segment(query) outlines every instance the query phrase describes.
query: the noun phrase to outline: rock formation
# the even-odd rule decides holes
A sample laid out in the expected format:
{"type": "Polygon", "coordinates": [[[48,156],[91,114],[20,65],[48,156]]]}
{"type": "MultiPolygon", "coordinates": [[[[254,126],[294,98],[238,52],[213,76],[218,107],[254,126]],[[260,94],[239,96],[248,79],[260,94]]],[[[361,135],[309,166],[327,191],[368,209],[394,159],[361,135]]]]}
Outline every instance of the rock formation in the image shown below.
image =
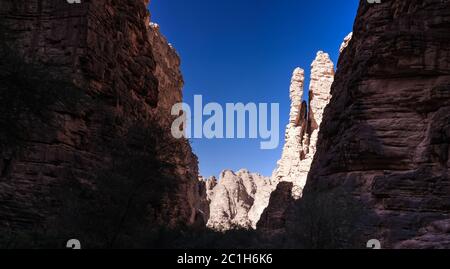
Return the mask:
{"type": "MultiPolygon", "coordinates": [[[[363,247],[368,240],[374,238],[381,240],[384,248],[396,247],[419,248],[448,248],[448,222],[450,210],[450,60],[449,3],[445,1],[419,0],[410,1],[392,0],[377,5],[361,1],[354,29],[352,41],[342,53],[332,90],[332,99],[325,111],[317,151],[304,193],[304,199],[315,199],[341,190],[354,201],[347,206],[363,205],[364,211],[351,226],[363,238],[355,244],[363,247]]],[[[303,201],[298,201],[295,207],[301,207],[303,201]]]]}
{"type": "Polygon", "coordinates": [[[229,170],[224,172],[218,186],[214,189],[210,207],[211,217],[207,226],[220,231],[236,228],[251,228],[255,229],[264,211],[268,207],[271,196],[275,190],[274,197],[278,197],[274,203],[274,208],[269,208],[264,218],[270,221],[284,214],[285,204],[279,205],[278,202],[282,200],[297,199],[301,197],[306,180],[316,149],[316,143],[324,109],[331,97],[330,90],[334,75],[334,66],[328,54],[319,51],[311,66],[312,70],[308,104],[310,108],[308,113],[307,102],[303,101],[304,83],[304,70],[300,68],[295,69],[292,76],[290,90],[291,105],[289,123],[286,129],[285,143],[281,159],[271,180],[252,174],[244,170],[235,174],[229,170]],[[275,212],[273,217],[271,212],[275,212]]]}
{"type": "Polygon", "coordinates": [[[56,227],[65,231],[52,230],[60,236],[73,230],[79,234],[89,231],[92,240],[102,247],[119,242],[121,235],[133,236],[130,229],[146,225],[164,224],[173,227],[179,224],[191,224],[204,222],[208,218],[201,213],[206,206],[206,195],[198,181],[197,159],[186,140],[175,140],[170,136],[171,106],[182,100],[182,77],[179,69],[180,61],[176,53],[161,34],[156,24],[149,24],[148,0],[132,1],[109,1],[103,0],[69,4],[65,1],[38,0],[34,1],[17,0],[0,2],[0,80],[0,124],[5,127],[0,132],[0,233],[17,238],[22,232],[52,229],[56,227]],[[91,219],[90,212],[96,210],[95,219],[91,219]]]}
{"type": "Polygon", "coordinates": [[[311,77],[309,93],[309,103],[307,104],[303,99],[304,70],[298,68],[294,71],[290,88],[291,106],[290,121],[286,129],[286,140],[283,150],[282,157],[274,174],[274,181],[278,184],[276,189],[269,198],[270,202],[263,215],[261,221],[258,227],[268,230],[282,229],[285,217],[285,211],[288,206],[290,200],[296,200],[302,197],[303,191],[310,168],[312,162],[316,151],[316,146],[319,130],[323,115],[323,111],[328,104],[331,97],[330,90],[334,77],[334,65],[330,59],[328,54],[319,51],[311,66],[311,77]]]}
{"type": "Polygon", "coordinates": [[[216,179],[217,178],[213,176],[207,179],[200,177],[200,182],[205,185],[206,192],[206,196],[209,202],[208,204],[208,206],[212,199],[213,193],[214,188],[218,185],[218,180],[216,179]]]}
{"type": "Polygon", "coordinates": [[[251,173],[246,170],[241,170],[236,173],[226,169],[221,175],[217,185],[212,191],[211,195],[210,214],[210,218],[207,224],[209,228],[219,231],[223,231],[240,228],[249,229],[255,227],[265,205],[260,203],[266,195],[270,195],[271,183],[270,179],[257,174],[251,173]]]}
{"type": "Polygon", "coordinates": [[[312,160],[316,150],[316,145],[320,124],[322,120],[323,111],[331,98],[330,91],[334,76],[334,66],[328,54],[319,51],[311,66],[311,77],[309,93],[309,104],[303,101],[304,70],[298,68],[294,71],[291,83],[290,91],[291,105],[290,120],[286,129],[285,144],[283,150],[282,156],[275,171],[274,178],[276,182],[293,182],[293,187],[292,194],[295,199],[301,198],[312,160]]]}

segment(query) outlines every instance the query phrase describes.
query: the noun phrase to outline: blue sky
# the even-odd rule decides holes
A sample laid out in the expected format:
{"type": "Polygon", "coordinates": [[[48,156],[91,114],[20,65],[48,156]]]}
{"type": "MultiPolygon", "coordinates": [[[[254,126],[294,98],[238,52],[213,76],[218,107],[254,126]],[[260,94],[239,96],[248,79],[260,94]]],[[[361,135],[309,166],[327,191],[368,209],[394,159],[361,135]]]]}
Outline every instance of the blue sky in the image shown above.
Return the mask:
{"type": "Polygon", "coordinates": [[[297,66],[305,69],[308,80],[310,66],[318,50],[328,52],[336,65],[339,54],[339,47],[343,39],[351,30],[357,10],[358,0],[335,1],[329,0],[308,1],[304,0],[188,0],[152,0],[150,6],[153,21],[160,25],[161,31],[174,46],[181,57],[183,74],[185,82],[184,92],[185,102],[193,106],[194,95],[203,95],[204,102],[233,103],[280,103],[280,146],[274,150],[260,150],[260,140],[248,139],[218,139],[214,140],[202,139],[192,139],[192,145],[200,160],[200,173],[205,176],[218,175],[225,169],[238,170],[242,168],[268,176],[272,174],[281,155],[284,138],[284,130],[289,118],[289,85],[292,72],[297,66]]]}

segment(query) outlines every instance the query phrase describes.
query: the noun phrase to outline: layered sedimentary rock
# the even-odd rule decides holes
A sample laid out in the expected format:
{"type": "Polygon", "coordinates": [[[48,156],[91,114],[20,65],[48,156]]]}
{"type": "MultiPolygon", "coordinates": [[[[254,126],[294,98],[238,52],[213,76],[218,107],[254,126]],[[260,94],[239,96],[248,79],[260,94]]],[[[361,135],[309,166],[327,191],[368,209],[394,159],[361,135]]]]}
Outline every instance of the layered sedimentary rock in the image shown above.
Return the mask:
{"type": "Polygon", "coordinates": [[[214,188],[218,185],[218,181],[216,177],[213,176],[207,179],[203,177],[200,177],[200,182],[205,185],[206,192],[206,196],[209,202],[211,202],[212,197],[214,192],[213,193],[214,188]]]}
{"type": "Polygon", "coordinates": [[[450,211],[450,48],[450,10],[448,2],[428,0],[414,1],[391,0],[376,5],[361,1],[354,29],[352,40],[341,56],[332,91],[333,98],[326,110],[319,137],[317,152],[303,197],[314,198],[343,190],[347,197],[354,201],[347,206],[362,205],[364,212],[353,225],[363,239],[357,245],[362,246],[372,237],[382,241],[383,247],[433,248],[448,247],[448,222],[450,211]]]}
{"type": "MultiPolygon", "coordinates": [[[[20,0],[0,2],[1,50],[1,123],[5,128],[1,128],[0,177],[0,226],[10,231],[44,228],[64,222],[62,215],[71,215],[78,209],[80,218],[91,209],[102,207],[97,216],[114,219],[102,233],[107,233],[107,229],[125,229],[127,217],[135,215],[138,223],[159,223],[171,226],[201,222],[206,218],[198,210],[205,206],[206,195],[198,182],[197,159],[186,140],[174,140],[170,134],[170,107],[183,99],[181,89],[183,82],[179,69],[180,61],[176,53],[160,33],[157,25],[149,24],[148,1],[93,1],[70,5],[65,1],[30,1],[20,0]]],[[[114,241],[121,230],[115,230],[110,243],[114,241]]]]}
{"type": "MultiPolygon", "coordinates": [[[[173,105],[183,102],[182,89],[184,83],[180,69],[180,58],[173,47],[161,33],[157,24],[150,22],[148,34],[149,40],[152,47],[152,53],[156,63],[153,74],[158,80],[158,99],[157,106],[150,111],[154,122],[161,126],[163,131],[169,134],[174,118],[171,114],[173,105]]],[[[178,198],[183,200],[185,195],[186,201],[185,205],[189,206],[184,210],[191,210],[187,224],[199,223],[197,224],[206,223],[209,217],[207,196],[202,184],[196,184],[196,179],[198,176],[198,162],[197,157],[193,154],[192,149],[188,141],[184,139],[174,140],[169,137],[169,139],[158,153],[160,158],[172,166],[169,173],[175,172],[178,179],[186,180],[183,184],[178,184],[179,190],[182,196],[178,198]]],[[[181,200],[177,200],[177,203],[182,204],[181,200]]]]}
{"type": "Polygon", "coordinates": [[[264,206],[259,201],[269,193],[272,187],[270,179],[257,174],[251,173],[246,170],[241,170],[236,173],[226,169],[221,175],[217,185],[213,188],[211,196],[210,213],[210,218],[207,224],[209,228],[220,231],[243,228],[247,229],[254,228],[264,206]]]}

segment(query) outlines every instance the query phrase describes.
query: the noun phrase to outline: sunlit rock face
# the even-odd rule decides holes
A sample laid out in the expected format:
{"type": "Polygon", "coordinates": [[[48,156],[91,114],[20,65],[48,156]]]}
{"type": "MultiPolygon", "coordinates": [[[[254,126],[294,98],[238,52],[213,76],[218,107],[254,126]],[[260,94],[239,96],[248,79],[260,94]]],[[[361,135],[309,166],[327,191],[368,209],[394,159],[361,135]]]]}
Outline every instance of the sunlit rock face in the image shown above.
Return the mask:
{"type": "Polygon", "coordinates": [[[353,33],[352,32],[348,34],[344,39],[343,43],[341,45],[340,49],[340,53],[344,53],[343,52],[348,46],[353,36],[353,33]]]}
{"type": "Polygon", "coordinates": [[[301,197],[316,149],[316,145],[321,121],[323,116],[323,112],[331,97],[330,90],[334,75],[334,66],[327,53],[318,52],[316,57],[311,66],[311,77],[309,93],[309,102],[303,102],[304,71],[298,67],[294,72],[292,77],[290,91],[291,105],[290,120],[286,130],[285,143],[282,155],[273,178],[277,182],[293,182],[292,196],[296,199],[301,197]]]}
{"type": "MultiPolygon", "coordinates": [[[[229,170],[223,173],[218,185],[213,190],[210,209],[211,215],[207,226],[217,230],[226,230],[236,228],[256,228],[264,211],[268,207],[273,191],[288,191],[281,194],[273,194],[281,199],[272,202],[277,203],[282,200],[297,199],[301,197],[306,180],[316,149],[317,136],[322,119],[323,111],[331,98],[330,90],[334,75],[334,66],[327,53],[319,52],[311,66],[310,102],[303,101],[304,83],[304,70],[300,68],[295,69],[292,76],[290,90],[291,105],[289,123],[286,129],[285,143],[281,159],[275,172],[270,180],[243,170],[235,174],[229,170]],[[288,195],[284,199],[282,195],[288,195]],[[307,104],[310,108],[308,112],[307,104]]],[[[271,216],[271,212],[279,212],[270,208],[265,215],[266,220],[277,217],[271,216]]],[[[284,209],[286,205],[272,205],[284,209]]],[[[282,214],[274,213],[278,216],[282,214]]]]}
{"type": "Polygon", "coordinates": [[[207,225],[210,228],[219,231],[224,231],[232,229],[241,229],[239,228],[249,229],[254,228],[265,205],[259,201],[270,193],[272,187],[270,178],[266,178],[258,174],[251,173],[246,170],[241,170],[236,173],[226,169],[221,175],[217,184],[213,189],[211,194],[210,217],[207,225]]]}
{"type": "Polygon", "coordinates": [[[450,211],[450,36],[449,28],[450,16],[448,2],[428,0],[414,1],[393,0],[371,5],[365,1],[361,1],[354,27],[353,37],[341,56],[332,90],[332,99],[325,112],[317,145],[317,151],[303,195],[312,199],[343,190],[356,204],[364,206],[364,214],[354,225],[354,229],[367,240],[373,238],[380,240],[383,247],[414,248],[450,248],[448,237],[448,222],[450,211]]]}
{"type": "Polygon", "coordinates": [[[277,168],[273,176],[273,180],[277,185],[276,189],[269,198],[268,205],[257,227],[267,230],[273,230],[282,229],[286,218],[285,214],[291,200],[296,200],[302,197],[304,187],[306,183],[309,171],[316,152],[316,145],[324,110],[331,98],[330,90],[334,77],[334,65],[327,53],[319,51],[311,66],[311,76],[309,92],[309,102],[303,101],[304,71],[298,67],[294,72],[292,77],[290,90],[291,106],[290,121],[286,129],[286,137],[282,155],[277,168]]]}
{"type": "MultiPolygon", "coordinates": [[[[1,122],[10,124],[10,128],[1,128],[0,135],[0,227],[13,231],[17,229],[32,229],[62,221],[61,210],[86,204],[111,210],[97,210],[109,215],[104,218],[123,214],[124,199],[135,193],[141,196],[133,201],[149,201],[139,206],[139,223],[151,223],[167,225],[171,227],[181,224],[205,223],[207,218],[201,213],[206,205],[206,195],[198,181],[198,161],[187,140],[175,140],[170,133],[170,124],[174,117],[169,113],[172,105],[181,101],[183,81],[180,70],[180,59],[154,23],[149,25],[148,1],[88,1],[71,5],[64,1],[38,1],[18,0],[0,2],[1,61],[0,68],[2,76],[1,122]],[[18,97],[6,101],[4,91],[24,91],[25,86],[28,93],[35,91],[31,99],[18,97]],[[96,194],[114,195],[117,205],[107,202],[95,203],[101,196],[96,194]],[[19,136],[8,131],[23,130],[19,136]],[[6,109],[17,103],[17,112],[11,113],[16,108],[6,109]],[[13,137],[22,137],[18,144],[13,137]],[[4,56],[13,59],[4,62],[4,56]],[[40,109],[32,108],[37,103],[40,109]],[[116,211],[109,206],[118,206],[116,211]]],[[[117,223],[111,223],[108,227],[113,228],[117,223]]]]}
{"type": "Polygon", "coordinates": [[[289,124],[286,129],[285,142],[281,158],[278,163],[278,167],[275,172],[273,177],[276,182],[284,181],[294,183],[297,197],[300,197],[303,186],[309,169],[308,165],[302,165],[302,154],[304,157],[304,151],[308,149],[308,147],[303,145],[304,140],[307,128],[307,103],[303,102],[304,80],[304,69],[297,68],[294,72],[292,77],[290,91],[291,104],[289,124]]]}

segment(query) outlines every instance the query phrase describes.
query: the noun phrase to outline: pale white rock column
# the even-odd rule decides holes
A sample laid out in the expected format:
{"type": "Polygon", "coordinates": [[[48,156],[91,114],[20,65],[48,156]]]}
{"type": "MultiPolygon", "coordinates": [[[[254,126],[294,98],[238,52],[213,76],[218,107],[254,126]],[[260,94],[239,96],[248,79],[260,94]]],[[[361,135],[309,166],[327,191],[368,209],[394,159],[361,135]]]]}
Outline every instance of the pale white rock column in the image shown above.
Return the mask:
{"type": "Polygon", "coordinates": [[[309,113],[310,130],[309,131],[310,136],[309,139],[309,148],[306,158],[312,160],[316,152],[316,146],[321,123],[322,123],[324,110],[331,100],[331,87],[333,83],[335,74],[334,65],[328,54],[321,51],[319,51],[311,66],[311,75],[309,95],[310,102],[309,113]]]}
{"type": "Polygon", "coordinates": [[[308,175],[316,150],[316,146],[320,125],[322,121],[324,110],[330,101],[331,97],[330,91],[334,78],[334,65],[327,53],[319,51],[311,66],[311,78],[310,82],[308,115],[306,118],[306,103],[302,104],[303,100],[304,70],[297,68],[294,72],[291,83],[290,91],[291,99],[291,106],[290,121],[286,130],[286,136],[282,156],[274,176],[274,181],[279,182],[293,182],[293,187],[292,194],[294,199],[301,198],[308,175]]]}
{"type": "MultiPolygon", "coordinates": [[[[282,181],[295,183],[294,184],[296,190],[302,189],[303,182],[306,177],[301,168],[301,158],[303,151],[303,137],[306,130],[306,121],[305,117],[306,113],[306,108],[303,102],[304,82],[304,69],[298,68],[294,70],[291,81],[290,92],[291,106],[289,123],[286,129],[285,142],[281,158],[276,169],[273,180],[276,182],[282,181]]],[[[297,190],[294,195],[295,197],[300,198],[301,193],[297,190]]]]}

